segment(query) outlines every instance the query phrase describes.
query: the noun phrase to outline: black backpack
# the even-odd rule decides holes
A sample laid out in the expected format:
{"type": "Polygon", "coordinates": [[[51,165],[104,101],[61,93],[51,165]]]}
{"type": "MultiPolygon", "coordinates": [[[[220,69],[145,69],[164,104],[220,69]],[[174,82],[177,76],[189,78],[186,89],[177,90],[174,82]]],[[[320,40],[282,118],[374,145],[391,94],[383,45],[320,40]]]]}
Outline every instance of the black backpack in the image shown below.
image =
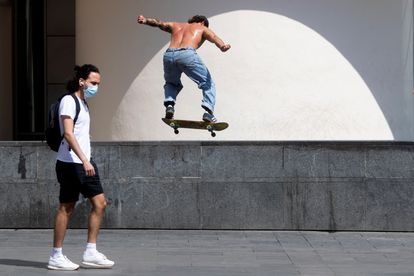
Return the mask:
{"type": "Polygon", "coordinates": [[[71,95],[75,101],[76,105],[76,114],[74,120],[74,125],[75,125],[79,115],[80,111],[80,104],[78,98],[73,94],[67,93],[58,98],[58,100],[50,106],[49,110],[48,121],[49,124],[45,131],[45,135],[46,141],[51,150],[56,152],[58,151],[63,138],[60,131],[59,116],[59,109],[60,103],[63,97],[67,95],[71,95]]]}

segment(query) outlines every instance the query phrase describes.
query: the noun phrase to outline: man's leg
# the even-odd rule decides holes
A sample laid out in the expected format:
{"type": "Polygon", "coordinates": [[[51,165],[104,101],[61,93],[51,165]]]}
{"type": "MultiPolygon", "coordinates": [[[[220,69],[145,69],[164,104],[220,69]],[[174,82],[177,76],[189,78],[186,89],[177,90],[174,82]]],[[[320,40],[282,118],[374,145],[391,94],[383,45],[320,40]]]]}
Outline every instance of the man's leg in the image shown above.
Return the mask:
{"type": "Polygon", "coordinates": [[[101,223],[104,213],[106,206],[106,200],[104,194],[99,194],[89,199],[92,206],[91,211],[89,215],[88,230],[88,243],[94,243],[96,244],[99,231],[101,223]]]}
{"type": "Polygon", "coordinates": [[[165,98],[164,100],[164,104],[166,107],[170,105],[174,106],[178,94],[182,90],[183,86],[180,79],[182,73],[174,63],[173,52],[166,52],[163,59],[164,77],[165,82],[164,89],[165,98]]]}
{"type": "Polygon", "coordinates": [[[174,106],[178,95],[181,90],[182,90],[183,86],[180,80],[179,81],[180,76],[179,76],[174,79],[178,79],[178,81],[169,80],[165,79],[164,92],[165,97],[164,100],[164,105],[166,108],[169,104],[170,105],[174,106]]]}
{"type": "Polygon", "coordinates": [[[55,219],[54,235],[53,246],[56,248],[62,248],[65,235],[68,223],[71,216],[73,212],[75,206],[75,202],[71,203],[60,203],[55,219]]]}
{"type": "Polygon", "coordinates": [[[110,268],[114,266],[114,262],[110,260],[104,255],[98,251],[97,252],[96,246],[97,238],[100,228],[101,223],[107,203],[105,197],[103,193],[97,195],[90,198],[89,199],[92,206],[91,211],[89,216],[88,235],[88,243],[85,251],[83,257],[82,265],[87,268],[110,268]]]}
{"type": "Polygon", "coordinates": [[[53,244],[53,249],[47,267],[48,269],[57,270],[76,270],[80,266],[70,261],[67,257],[63,255],[62,248],[65,235],[68,223],[71,216],[73,212],[75,206],[75,202],[71,203],[60,203],[55,219],[54,235],[53,244]]]}
{"type": "Polygon", "coordinates": [[[214,112],[215,101],[216,97],[216,92],[215,85],[212,79],[211,75],[209,71],[195,51],[193,52],[194,57],[191,63],[183,66],[183,72],[198,85],[199,88],[202,89],[203,94],[202,107],[211,114],[214,112]]]}

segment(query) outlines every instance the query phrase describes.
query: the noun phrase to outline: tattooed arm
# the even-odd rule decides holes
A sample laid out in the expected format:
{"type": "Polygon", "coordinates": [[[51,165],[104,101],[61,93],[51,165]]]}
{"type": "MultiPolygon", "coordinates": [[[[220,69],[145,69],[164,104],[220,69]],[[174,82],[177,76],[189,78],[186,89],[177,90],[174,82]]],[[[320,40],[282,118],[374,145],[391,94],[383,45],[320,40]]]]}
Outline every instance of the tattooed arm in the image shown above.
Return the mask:
{"type": "Polygon", "coordinates": [[[157,27],[164,31],[171,33],[172,31],[172,27],[173,23],[171,22],[165,22],[157,19],[147,18],[146,19],[143,15],[139,15],[141,16],[138,16],[137,21],[139,24],[149,25],[147,26],[157,27]]]}

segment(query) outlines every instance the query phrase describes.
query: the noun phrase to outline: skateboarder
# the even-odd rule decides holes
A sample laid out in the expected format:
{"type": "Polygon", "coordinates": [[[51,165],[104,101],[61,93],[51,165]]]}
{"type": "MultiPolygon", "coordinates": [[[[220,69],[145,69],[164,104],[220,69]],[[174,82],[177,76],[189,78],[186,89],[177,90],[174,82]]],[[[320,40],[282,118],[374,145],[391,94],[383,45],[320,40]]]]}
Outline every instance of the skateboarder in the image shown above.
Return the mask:
{"type": "Polygon", "coordinates": [[[209,21],[205,16],[197,15],[189,19],[187,23],[175,22],[166,22],[159,20],[145,17],[141,14],[137,19],[138,23],[160,28],[162,30],[171,34],[170,44],[163,57],[165,83],[164,88],[165,97],[164,104],[166,108],[166,113],[165,118],[172,119],[174,115],[174,107],[177,96],[183,87],[180,79],[182,73],[186,74],[189,78],[193,80],[203,92],[202,106],[206,111],[203,115],[203,121],[216,122],[217,120],[214,115],[215,98],[216,94],[215,85],[207,68],[195,51],[207,40],[213,43],[223,52],[229,50],[231,46],[223,42],[209,27],[209,21]]]}

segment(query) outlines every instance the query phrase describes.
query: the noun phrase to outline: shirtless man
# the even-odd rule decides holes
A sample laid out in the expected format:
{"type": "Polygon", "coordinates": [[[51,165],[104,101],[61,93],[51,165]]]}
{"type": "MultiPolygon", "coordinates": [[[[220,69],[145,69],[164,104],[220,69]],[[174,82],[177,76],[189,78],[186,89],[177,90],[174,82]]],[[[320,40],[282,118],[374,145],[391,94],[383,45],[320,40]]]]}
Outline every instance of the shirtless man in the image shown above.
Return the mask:
{"type": "Polygon", "coordinates": [[[207,40],[213,43],[223,52],[229,50],[231,46],[223,42],[213,31],[208,28],[209,24],[208,20],[205,16],[197,15],[189,19],[187,23],[175,22],[166,22],[159,20],[150,18],[146,18],[141,14],[137,19],[138,23],[160,28],[162,30],[171,34],[170,44],[163,57],[165,83],[164,88],[165,96],[164,105],[166,108],[166,113],[165,118],[172,119],[174,115],[174,107],[177,96],[183,87],[180,79],[182,73],[186,74],[189,78],[193,80],[203,92],[202,106],[206,111],[203,115],[203,121],[216,122],[217,120],[214,115],[215,97],[216,92],[215,85],[207,68],[195,51],[207,40]]]}

